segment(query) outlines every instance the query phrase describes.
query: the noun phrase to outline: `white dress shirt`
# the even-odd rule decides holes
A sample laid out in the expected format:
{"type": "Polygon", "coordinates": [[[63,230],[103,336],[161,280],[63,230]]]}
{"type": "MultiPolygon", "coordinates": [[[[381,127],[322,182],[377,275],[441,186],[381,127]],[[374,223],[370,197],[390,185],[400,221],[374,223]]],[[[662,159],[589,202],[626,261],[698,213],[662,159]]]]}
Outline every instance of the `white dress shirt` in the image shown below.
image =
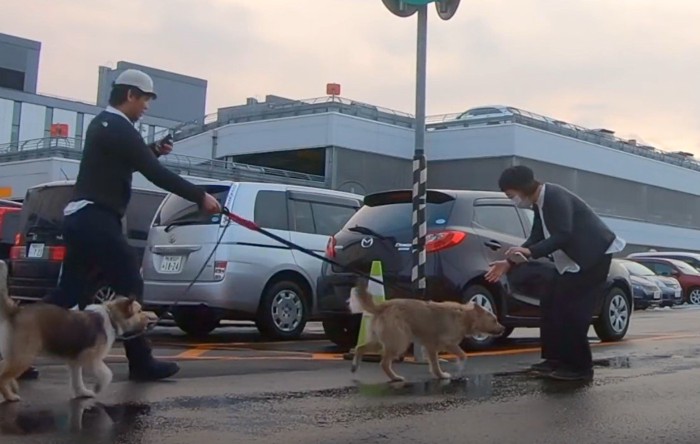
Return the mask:
{"type": "MultiPolygon", "coordinates": [[[[567,272],[576,273],[580,271],[580,266],[574,261],[562,250],[556,250],[552,255],[557,270],[561,275],[567,272]]],[[[543,184],[540,191],[536,204],[538,208],[539,214],[541,221],[543,233],[545,239],[549,238],[550,234],[547,228],[543,212],[544,201],[546,189],[546,185],[543,184]]],[[[606,254],[613,254],[621,251],[626,247],[626,242],[617,235],[606,252],[606,254]]]]}

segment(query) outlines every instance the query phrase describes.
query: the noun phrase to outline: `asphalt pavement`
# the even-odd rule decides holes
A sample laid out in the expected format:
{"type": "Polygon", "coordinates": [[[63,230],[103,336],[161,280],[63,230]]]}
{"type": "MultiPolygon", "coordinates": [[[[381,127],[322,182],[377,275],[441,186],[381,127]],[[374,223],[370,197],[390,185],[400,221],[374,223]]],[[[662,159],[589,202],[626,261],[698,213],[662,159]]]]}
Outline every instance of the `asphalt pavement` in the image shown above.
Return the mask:
{"type": "MultiPolygon", "coordinates": [[[[598,344],[592,334],[597,373],[591,383],[563,383],[534,378],[522,370],[538,360],[537,330],[516,331],[513,338],[491,351],[470,354],[466,379],[441,382],[429,378],[426,365],[407,361],[395,367],[409,382],[389,385],[376,363],[365,362],[353,376],[341,352],[324,340],[318,324],[311,324],[302,340],[282,343],[266,342],[250,327],[229,327],[218,330],[205,340],[191,341],[174,328],[158,328],[153,337],[157,356],[178,361],[183,369],[174,380],[148,384],[127,382],[123,350],[116,346],[108,361],[115,374],[115,382],[95,400],[69,401],[66,369],[52,361],[39,361],[40,380],[21,382],[22,402],[0,405],[0,443],[209,443],[498,443],[700,443],[697,400],[700,396],[700,311],[694,307],[636,312],[626,341],[615,344],[598,344]]],[[[443,367],[449,371],[454,364],[447,362],[443,367]]]]}

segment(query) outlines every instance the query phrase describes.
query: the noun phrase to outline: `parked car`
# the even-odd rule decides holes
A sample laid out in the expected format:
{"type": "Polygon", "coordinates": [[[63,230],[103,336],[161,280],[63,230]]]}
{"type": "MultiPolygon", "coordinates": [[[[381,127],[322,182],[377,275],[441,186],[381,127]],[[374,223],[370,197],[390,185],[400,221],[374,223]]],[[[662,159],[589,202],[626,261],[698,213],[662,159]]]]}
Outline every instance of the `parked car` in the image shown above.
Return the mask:
{"type": "Polygon", "coordinates": [[[657,275],[671,277],[675,278],[680,284],[685,302],[695,305],[700,305],[700,271],[690,265],[686,262],[680,260],[655,257],[630,257],[630,259],[643,265],[654,271],[657,275]]]}
{"type": "MultiPolygon", "coordinates": [[[[553,263],[547,257],[514,267],[499,284],[490,284],[483,278],[491,262],[502,258],[509,247],[522,244],[531,227],[533,211],[516,208],[503,193],[474,191],[430,190],[427,195],[427,293],[432,299],[465,302],[472,301],[496,313],[500,322],[507,327],[505,338],[517,327],[540,327],[540,298],[552,292],[552,280],[556,273],[553,263]]],[[[379,193],[365,197],[363,206],[329,241],[326,254],[348,268],[341,268],[324,264],[318,284],[319,300],[324,329],[331,340],[340,346],[347,347],[354,345],[358,332],[360,316],[349,314],[347,304],[349,293],[358,277],[348,270],[368,272],[374,259],[382,261],[387,298],[415,297],[410,289],[412,262],[412,210],[410,189],[379,193]]],[[[621,340],[627,331],[633,306],[632,290],[627,271],[614,259],[604,290],[598,296],[593,324],[600,338],[605,341],[621,340]]],[[[480,350],[490,346],[495,338],[475,337],[466,339],[465,346],[480,350]]]]}
{"type": "MultiPolygon", "coordinates": [[[[227,218],[201,215],[196,205],[170,194],[158,210],[150,231],[148,246],[143,262],[146,307],[159,312],[171,310],[175,322],[184,332],[198,336],[205,335],[217,328],[221,320],[253,320],[263,334],[271,338],[290,339],[300,336],[308,320],[316,316],[316,281],[321,269],[321,261],[298,251],[292,250],[263,235],[232,223],[221,239],[227,218]],[[204,265],[204,271],[191,288],[185,292],[204,265]],[[221,243],[209,261],[205,264],[220,237],[221,243]]],[[[322,254],[329,236],[339,230],[361,205],[361,196],[331,190],[278,184],[222,182],[202,186],[233,212],[290,241],[322,254]]]]}
{"type": "Polygon", "coordinates": [[[669,251],[665,252],[654,252],[634,253],[627,256],[631,259],[644,258],[662,258],[678,260],[685,262],[700,271],[700,253],[678,252],[669,251]]]}
{"type": "MultiPolygon", "coordinates": [[[[664,305],[664,301],[672,305],[676,298],[676,288],[671,288],[663,281],[661,276],[657,276],[651,269],[639,263],[629,260],[619,260],[620,264],[625,267],[630,274],[635,302],[635,308],[644,309],[654,306],[664,305]],[[671,289],[664,291],[665,288],[671,289]]],[[[679,285],[676,280],[676,285],[678,289],[678,298],[682,297],[679,285]]]]}
{"type": "Polygon", "coordinates": [[[8,200],[4,200],[0,199],[0,260],[5,260],[9,259],[11,247],[14,245],[15,239],[19,224],[19,217],[22,207],[21,203],[8,200]]]}
{"type": "MultiPolygon", "coordinates": [[[[16,299],[26,302],[32,302],[42,298],[56,287],[65,255],[65,247],[62,234],[63,209],[72,197],[74,181],[59,181],[40,185],[30,188],[27,192],[20,216],[19,227],[15,246],[11,248],[9,274],[9,292],[16,299]]],[[[134,189],[122,224],[129,243],[134,248],[140,262],[143,255],[149,228],[155,212],[166,193],[139,189],[134,189]]],[[[95,293],[101,299],[108,299],[113,293],[107,284],[105,276],[98,270],[94,270],[91,279],[92,288],[88,291],[95,293]]]]}
{"type": "Polygon", "coordinates": [[[458,116],[456,120],[465,120],[479,122],[485,122],[502,123],[497,119],[502,118],[506,121],[512,118],[513,113],[509,107],[501,106],[488,106],[484,107],[473,108],[466,111],[458,116]]]}

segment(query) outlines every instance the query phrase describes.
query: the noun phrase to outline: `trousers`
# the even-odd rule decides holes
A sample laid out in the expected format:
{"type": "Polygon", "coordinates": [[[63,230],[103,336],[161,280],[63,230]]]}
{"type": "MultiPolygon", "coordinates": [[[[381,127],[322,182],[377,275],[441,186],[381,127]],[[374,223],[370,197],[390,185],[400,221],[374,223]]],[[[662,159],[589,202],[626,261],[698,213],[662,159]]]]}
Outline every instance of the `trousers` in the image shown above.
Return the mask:
{"type": "Polygon", "coordinates": [[[595,265],[575,273],[567,273],[559,274],[555,277],[552,292],[541,299],[541,326],[540,333],[543,359],[559,361],[563,366],[573,371],[589,371],[593,366],[591,349],[588,339],[588,333],[594,313],[596,303],[607,279],[610,267],[612,256],[608,254],[602,257],[595,265]]]}
{"type": "Polygon", "coordinates": [[[87,282],[86,277],[92,274],[99,273],[119,295],[131,296],[140,301],[143,295],[143,283],[136,253],[128,243],[123,233],[121,219],[117,214],[92,204],[64,218],[63,233],[66,250],[61,276],[57,289],[48,298],[49,302],[68,308],[78,305],[82,308],[90,303],[94,290],[94,282],[87,282]]]}
{"type": "MultiPolygon", "coordinates": [[[[68,309],[77,306],[81,309],[93,302],[96,282],[90,282],[89,276],[98,274],[118,295],[133,297],[139,301],[143,299],[143,282],[136,253],[128,243],[123,233],[121,220],[118,214],[93,204],[91,204],[64,218],[63,233],[66,250],[62,271],[57,288],[43,300],[68,309]]],[[[124,342],[125,351],[131,367],[147,366],[152,359],[151,347],[146,338],[142,335],[124,342]]]]}

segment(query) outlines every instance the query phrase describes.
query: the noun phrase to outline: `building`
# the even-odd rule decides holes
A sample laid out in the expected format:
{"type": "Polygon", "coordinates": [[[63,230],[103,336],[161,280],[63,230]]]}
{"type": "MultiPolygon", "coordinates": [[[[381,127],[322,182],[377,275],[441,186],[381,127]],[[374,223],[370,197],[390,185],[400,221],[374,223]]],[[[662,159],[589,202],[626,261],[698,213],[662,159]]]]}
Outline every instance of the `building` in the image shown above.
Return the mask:
{"type": "MultiPolygon", "coordinates": [[[[429,120],[426,147],[429,168],[428,186],[437,188],[496,190],[498,174],[508,166],[519,164],[531,166],[540,178],[562,184],[582,196],[628,243],[626,253],[654,248],[700,251],[700,164],[687,153],[666,153],[634,141],[616,138],[611,130],[592,130],[511,107],[483,107],[457,115],[437,116],[429,120]]],[[[183,127],[177,136],[176,150],[183,154],[275,167],[322,176],[329,187],[361,193],[411,186],[411,162],[413,151],[413,118],[409,115],[333,96],[310,100],[291,100],[269,95],[263,103],[250,98],[245,105],[221,109],[200,124],[183,127]]]]}
{"type": "MultiPolygon", "coordinates": [[[[81,145],[86,128],[93,117],[103,110],[105,106],[45,95],[36,94],[41,43],[16,37],[0,34],[0,96],[0,150],[8,150],[21,151],[27,147],[36,145],[38,140],[48,138],[51,134],[52,125],[64,124],[67,137],[76,140],[81,145]]],[[[162,134],[184,121],[173,118],[165,118],[149,115],[144,117],[138,126],[145,139],[151,141],[159,134],[162,134]]],[[[159,89],[158,79],[175,78],[192,79],[181,75],[151,69],[158,72],[160,77],[154,79],[155,87],[159,89]]],[[[169,83],[163,80],[165,89],[172,88],[174,83],[169,83]]],[[[206,82],[203,80],[205,91],[206,95],[206,82]]]]}
{"type": "Polygon", "coordinates": [[[116,69],[102,66],[99,69],[97,100],[97,106],[103,108],[107,106],[112,84],[118,75],[126,69],[138,69],[150,75],[153,79],[158,98],[150,104],[148,116],[181,122],[188,122],[200,120],[205,116],[207,85],[206,80],[122,61],[119,61],[116,69]]]}
{"type": "Polygon", "coordinates": [[[36,93],[37,87],[41,43],[0,33],[0,88],[5,88],[32,93],[36,93]]]}

